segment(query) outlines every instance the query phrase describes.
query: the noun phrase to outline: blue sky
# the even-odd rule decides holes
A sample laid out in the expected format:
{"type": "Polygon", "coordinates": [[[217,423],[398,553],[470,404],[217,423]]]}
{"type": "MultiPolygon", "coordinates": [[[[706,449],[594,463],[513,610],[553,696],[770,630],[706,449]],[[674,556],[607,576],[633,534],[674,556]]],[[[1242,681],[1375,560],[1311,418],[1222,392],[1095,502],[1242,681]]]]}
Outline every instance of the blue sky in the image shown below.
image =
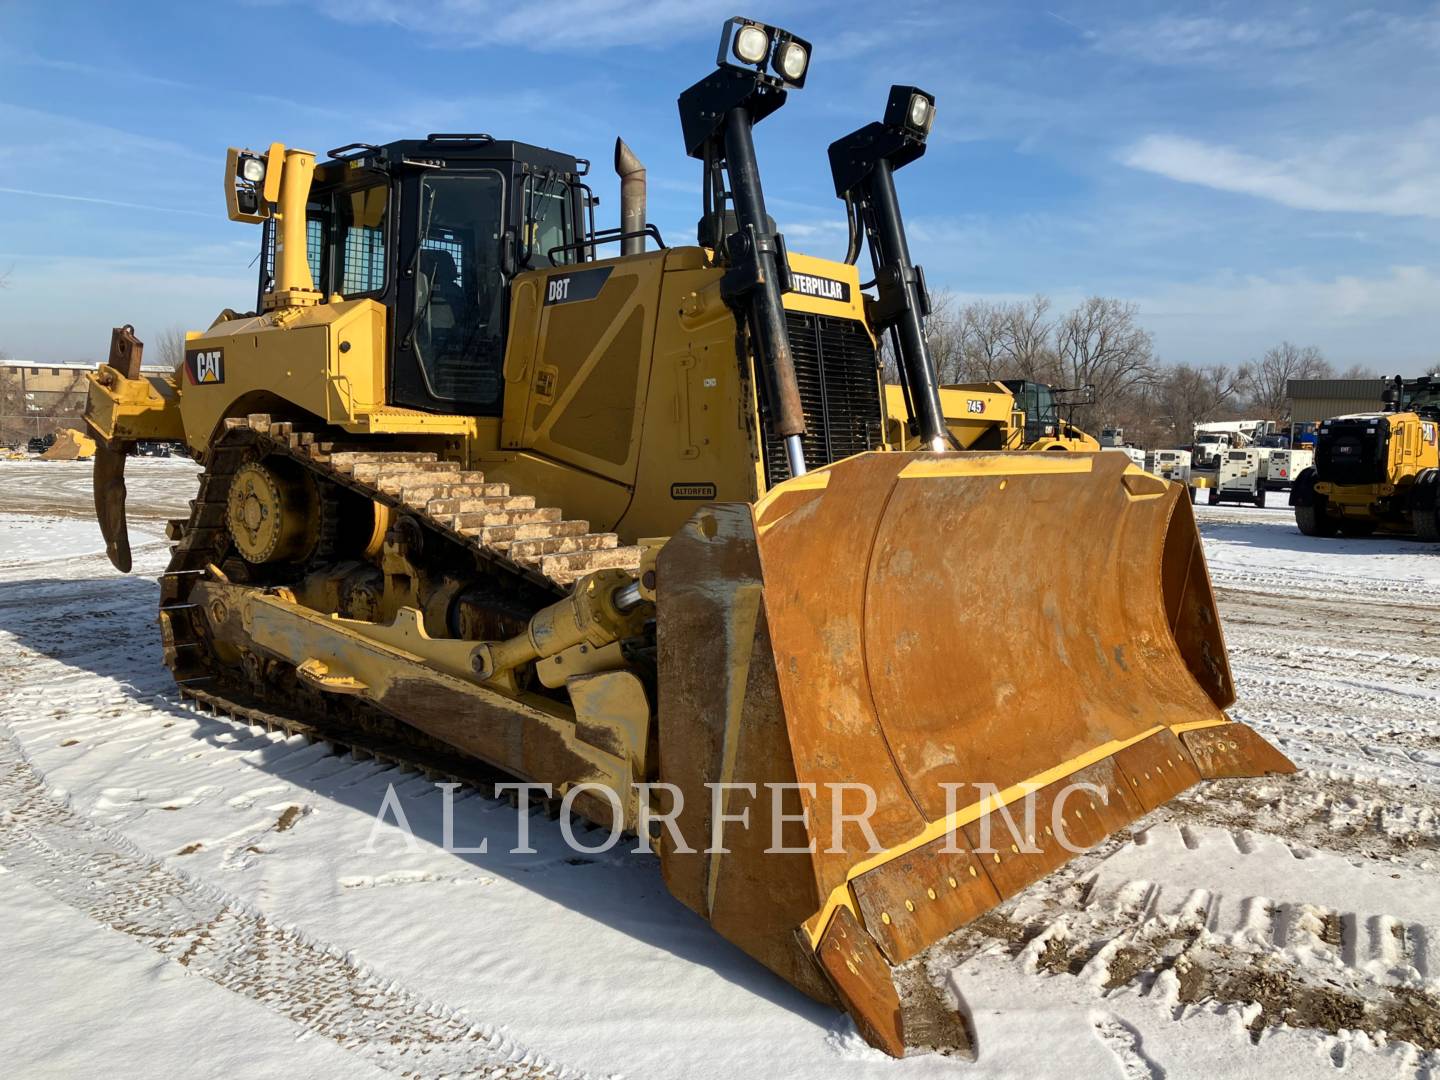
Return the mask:
{"type": "Polygon", "coordinates": [[[712,65],[720,21],[737,12],[787,27],[815,42],[810,84],[756,131],[769,202],[793,249],[840,258],[845,237],[824,154],[829,141],[878,116],[891,82],[916,82],[937,94],[938,114],[929,154],[900,175],[913,248],[932,284],[968,297],[1016,298],[1043,291],[1063,307],[1092,292],[1133,300],[1167,361],[1247,361],[1282,339],[1319,346],[1333,362],[1409,372],[1440,358],[1440,79],[1440,7],[1270,4],[884,3],[757,2],[562,0],[516,6],[481,0],[339,0],[97,4],[0,2],[0,275],[0,350],[35,360],[96,359],[113,324],[130,321],[151,338],[171,325],[205,326],[224,306],[250,306],[258,231],[225,219],[220,185],[225,146],[282,142],[320,151],[351,141],[381,142],[438,130],[483,130],[593,157],[605,224],[617,215],[616,183],[605,173],[614,136],[622,133],[649,167],[652,216],[672,243],[691,240],[699,206],[698,165],[683,155],[674,98],[712,65]]]}

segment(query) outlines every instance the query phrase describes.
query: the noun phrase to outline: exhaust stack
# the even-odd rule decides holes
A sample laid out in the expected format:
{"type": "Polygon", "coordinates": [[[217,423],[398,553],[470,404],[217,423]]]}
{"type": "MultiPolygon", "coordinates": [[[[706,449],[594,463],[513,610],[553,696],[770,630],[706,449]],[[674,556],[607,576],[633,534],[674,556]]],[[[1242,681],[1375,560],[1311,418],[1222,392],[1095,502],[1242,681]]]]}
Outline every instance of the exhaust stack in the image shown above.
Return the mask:
{"type": "Polygon", "coordinates": [[[620,180],[621,231],[627,234],[635,233],[642,235],[627,236],[621,243],[622,255],[626,256],[644,253],[646,244],[643,232],[646,225],[646,206],[647,192],[646,169],[635,154],[621,138],[617,138],[614,156],[614,168],[620,180]]]}

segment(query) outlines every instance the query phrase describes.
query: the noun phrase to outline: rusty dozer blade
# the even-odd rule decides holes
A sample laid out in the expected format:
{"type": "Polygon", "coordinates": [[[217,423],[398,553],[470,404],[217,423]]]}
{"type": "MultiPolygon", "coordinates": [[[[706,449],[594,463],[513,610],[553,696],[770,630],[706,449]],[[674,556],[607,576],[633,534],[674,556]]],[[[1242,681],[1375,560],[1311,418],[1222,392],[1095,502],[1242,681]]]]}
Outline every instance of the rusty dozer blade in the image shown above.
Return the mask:
{"type": "Polygon", "coordinates": [[[890,969],[1203,778],[1293,771],[1294,765],[1250,729],[1225,717],[1234,687],[1200,540],[1184,489],[1140,471],[1118,454],[872,454],[861,455],[786,482],[755,505],[719,504],[700,510],[662,551],[658,564],[660,777],[685,795],[675,834],[662,833],[657,844],[669,888],[724,936],[808,993],[846,1008],[869,1041],[897,1056],[905,1051],[904,1015],[890,969]]]}

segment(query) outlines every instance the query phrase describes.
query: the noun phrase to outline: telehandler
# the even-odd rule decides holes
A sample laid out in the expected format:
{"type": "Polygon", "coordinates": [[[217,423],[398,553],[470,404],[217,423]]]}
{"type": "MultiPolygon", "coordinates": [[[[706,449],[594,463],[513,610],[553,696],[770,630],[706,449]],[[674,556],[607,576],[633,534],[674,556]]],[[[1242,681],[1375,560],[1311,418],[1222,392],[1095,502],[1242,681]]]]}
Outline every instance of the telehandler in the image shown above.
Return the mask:
{"type": "Polygon", "coordinates": [[[261,225],[261,278],[254,311],[229,310],[187,338],[184,369],[175,379],[140,377],[140,342],[123,326],[89,389],[97,510],[114,564],[129,569],[122,466],[134,440],[182,439],[204,467],[190,517],[172,524],[173,556],[160,582],[163,651],[184,696],[216,710],[437,768],[548,785],[535,797],[650,844],[670,890],[730,941],[808,994],[846,1009],[872,1044],[903,1055],[914,997],[898,988],[892,968],[1202,778],[1292,770],[1282,754],[1224,712],[1235,692],[1197,528],[1180,490],[1110,454],[953,451],[924,329],[924,278],[910,257],[892,173],[924,153],[935,99],[917,87],[894,86],[883,116],[830,146],[832,173],[851,226],[844,262],[789,251],[767,212],[751,130],[806,82],[810,43],[781,29],[738,17],[725,24],[715,69],[679,96],[685,151],[704,165],[699,243],[669,248],[646,218],[641,163],[620,143],[621,227],[596,230],[585,160],[487,134],[448,134],[314,154],[281,145],[228,151],[224,186],[230,218],[261,225]],[[890,441],[875,340],[888,331],[898,343],[910,452],[890,441]],[[990,849],[983,839],[1028,798],[1045,828],[990,849]],[[877,287],[867,296],[855,264],[865,239],[877,287]]]}

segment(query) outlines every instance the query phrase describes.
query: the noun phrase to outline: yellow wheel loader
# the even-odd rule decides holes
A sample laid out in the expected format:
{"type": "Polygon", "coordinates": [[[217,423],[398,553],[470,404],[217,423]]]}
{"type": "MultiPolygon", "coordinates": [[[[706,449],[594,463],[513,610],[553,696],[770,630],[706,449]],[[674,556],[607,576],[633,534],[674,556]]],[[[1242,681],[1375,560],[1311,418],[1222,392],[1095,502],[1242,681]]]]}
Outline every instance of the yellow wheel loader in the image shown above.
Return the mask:
{"type": "Polygon", "coordinates": [[[679,97],[686,152],[705,166],[699,243],[671,248],[645,219],[642,167],[621,143],[622,226],[596,230],[586,161],[520,142],[469,133],[337,148],[323,161],[292,147],[229,151],[224,182],[230,218],[261,225],[261,277],[255,311],[227,311],[188,339],[177,378],[141,378],[139,341],[123,326],[90,386],[87,420],[99,439],[95,502],[113,563],[129,568],[122,465],[133,440],[182,439],[205,467],[189,519],[171,523],[172,559],[160,582],[163,651],[184,696],[236,717],[283,726],[453,775],[524,782],[526,797],[642,839],[656,853],[667,887],[720,933],[803,992],[847,1010],[874,1045],[903,1055],[913,997],[896,987],[895,966],[1202,778],[1292,770],[1281,753],[1225,714],[1234,686],[1196,527],[1178,488],[1131,467],[1123,455],[953,451],[923,329],[924,283],[907,250],[892,172],[923,154],[935,100],[915,87],[894,87],[884,116],[830,147],[836,190],[850,212],[851,252],[840,263],[789,251],[767,214],[751,129],[805,82],[810,44],[774,27],[739,18],[726,23],[716,68],[679,97]],[[894,332],[918,451],[891,442],[875,339],[894,332]],[[865,297],[855,262],[866,234],[878,293],[865,297]],[[1012,815],[1034,826],[1002,833],[1012,815]]]}
{"type": "Polygon", "coordinates": [[[1385,410],[1379,413],[1347,415],[1324,420],[1318,428],[1313,466],[1304,470],[1295,480],[1290,497],[1299,530],[1306,535],[1361,537],[1380,531],[1411,535],[1427,541],[1440,541],[1440,381],[1429,375],[1407,381],[1397,375],[1384,394],[1385,410]]]}

